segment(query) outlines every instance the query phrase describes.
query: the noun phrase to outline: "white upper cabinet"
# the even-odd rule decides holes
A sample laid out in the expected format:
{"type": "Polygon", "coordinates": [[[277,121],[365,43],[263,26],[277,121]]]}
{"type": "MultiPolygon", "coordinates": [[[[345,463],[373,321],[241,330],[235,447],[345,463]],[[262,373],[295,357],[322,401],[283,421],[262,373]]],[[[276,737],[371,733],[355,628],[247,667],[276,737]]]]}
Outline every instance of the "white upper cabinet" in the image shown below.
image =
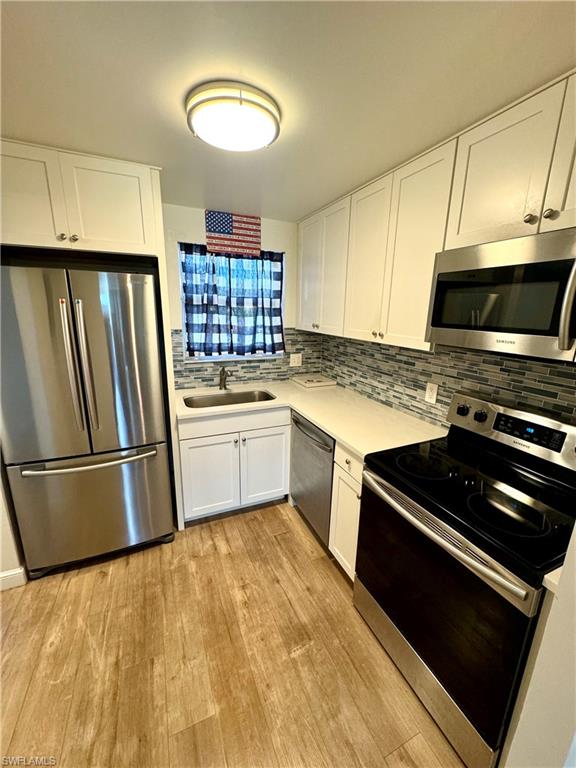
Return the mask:
{"type": "Polygon", "coordinates": [[[324,226],[322,256],[322,280],[319,327],[320,332],[340,336],[343,332],[345,295],[349,232],[350,210],[350,196],[331,206],[323,212],[323,220],[324,226]]]}
{"type": "Polygon", "coordinates": [[[344,333],[346,337],[364,340],[373,340],[383,333],[380,327],[382,308],[384,280],[392,187],[392,174],[371,184],[351,196],[350,236],[346,285],[346,295],[344,325],[344,333]]]}
{"type": "Polygon", "coordinates": [[[304,330],[316,330],[320,315],[321,287],[322,248],[323,236],[323,220],[319,214],[301,223],[299,230],[299,270],[300,288],[299,311],[299,327],[304,330]]]}
{"type": "Polygon", "coordinates": [[[21,244],[56,247],[68,247],[68,223],[57,151],[3,140],[0,144],[1,158],[1,179],[2,183],[1,210],[2,242],[6,244],[21,244]]]}
{"type": "Polygon", "coordinates": [[[350,197],[347,197],[301,223],[299,228],[300,278],[300,293],[299,328],[306,330],[320,331],[324,333],[340,335],[343,329],[350,208],[350,197]]]}
{"type": "Polygon", "coordinates": [[[445,235],[456,146],[455,140],[430,152],[393,173],[392,197],[386,263],[385,290],[380,328],[384,330],[384,343],[398,346],[429,350],[430,344],[425,341],[428,311],[436,253],[443,249],[445,235]]]}
{"type": "Polygon", "coordinates": [[[72,154],[59,153],[69,223],[72,241],[77,242],[78,247],[89,250],[116,251],[126,253],[154,253],[154,208],[150,168],[116,160],[72,154]]]}
{"type": "Polygon", "coordinates": [[[84,250],[150,254],[155,253],[155,207],[151,171],[149,167],[121,161],[61,152],[52,149],[11,142],[1,142],[2,220],[2,242],[9,244],[72,248],[84,250]]]}
{"type": "Polygon", "coordinates": [[[453,189],[446,242],[447,249],[527,235],[537,232],[566,83],[563,81],[480,125],[459,137],[453,189]]]}
{"type": "Polygon", "coordinates": [[[545,198],[540,229],[546,231],[576,226],[576,74],[569,78],[567,88],[549,182],[545,198]]]}

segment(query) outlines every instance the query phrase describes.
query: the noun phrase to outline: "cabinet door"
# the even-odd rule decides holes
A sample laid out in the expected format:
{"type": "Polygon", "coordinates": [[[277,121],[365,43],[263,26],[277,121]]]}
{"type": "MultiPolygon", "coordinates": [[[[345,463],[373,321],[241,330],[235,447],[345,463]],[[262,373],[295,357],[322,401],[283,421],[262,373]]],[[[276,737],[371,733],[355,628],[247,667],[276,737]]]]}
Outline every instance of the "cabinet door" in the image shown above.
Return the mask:
{"type": "Polygon", "coordinates": [[[184,518],[188,520],[233,509],[240,506],[240,457],[238,433],[193,439],[180,441],[180,449],[184,507],[184,518]]]}
{"type": "Polygon", "coordinates": [[[430,344],[425,341],[428,311],[436,253],[443,250],[456,145],[455,140],[416,160],[394,173],[390,223],[386,263],[386,275],[382,319],[380,325],[385,331],[384,341],[388,344],[419,349],[430,349],[430,344]]]}
{"type": "Polygon", "coordinates": [[[69,233],[62,182],[57,151],[11,142],[4,141],[0,143],[1,161],[1,184],[2,188],[1,205],[2,242],[6,244],[16,244],[55,247],[70,247],[67,238],[69,233]]]}
{"type": "Polygon", "coordinates": [[[125,253],[155,253],[154,224],[154,210],[151,173],[149,168],[115,160],[63,153],[59,153],[69,223],[72,237],[77,237],[76,247],[83,250],[95,250],[125,253]]]}
{"type": "Polygon", "coordinates": [[[544,204],[544,208],[540,231],[546,231],[576,226],[576,74],[568,79],[567,89],[556,146],[554,154],[549,182],[544,204]]]}
{"type": "Polygon", "coordinates": [[[299,232],[299,273],[300,289],[299,312],[299,328],[306,330],[317,330],[320,318],[321,282],[323,231],[323,220],[320,214],[300,223],[299,232]]]}
{"type": "Polygon", "coordinates": [[[288,493],[289,487],[289,464],[290,426],[252,430],[240,433],[241,443],[241,505],[257,504],[269,500],[276,499],[288,493]]]}
{"type": "Polygon", "coordinates": [[[337,465],[334,465],[334,470],[329,543],[329,548],[339,563],[350,578],[354,580],[360,509],[361,485],[337,465]]]}
{"type": "Polygon", "coordinates": [[[344,336],[362,340],[372,340],[379,337],[381,313],[392,186],[392,174],[373,183],[352,195],[351,204],[350,239],[347,274],[344,328],[344,336]]]}
{"type": "Polygon", "coordinates": [[[462,135],[459,139],[446,244],[447,249],[533,234],[537,231],[566,83],[561,82],[462,135]]]}
{"type": "Polygon", "coordinates": [[[319,330],[324,333],[342,336],[343,328],[348,248],[350,211],[350,196],[343,200],[331,206],[323,212],[323,236],[321,294],[319,330]]]}

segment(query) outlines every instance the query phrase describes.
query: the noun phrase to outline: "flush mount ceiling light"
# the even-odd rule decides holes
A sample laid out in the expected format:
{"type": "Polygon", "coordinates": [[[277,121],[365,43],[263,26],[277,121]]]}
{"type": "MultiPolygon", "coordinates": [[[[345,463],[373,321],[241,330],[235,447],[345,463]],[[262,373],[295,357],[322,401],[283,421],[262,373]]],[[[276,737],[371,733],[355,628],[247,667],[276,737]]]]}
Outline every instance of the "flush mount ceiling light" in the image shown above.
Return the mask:
{"type": "Polygon", "coordinates": [[[280,122],[280,112],[278,106],[272,98],[262,91],[250,85],[234,81],[213,81],[194,88],[187,97],[186,108],[188,123],[193,134],[205,142],[221,149],[240,152],[256,150],[269,145],[275,141],[279,134],[280,122]]]}

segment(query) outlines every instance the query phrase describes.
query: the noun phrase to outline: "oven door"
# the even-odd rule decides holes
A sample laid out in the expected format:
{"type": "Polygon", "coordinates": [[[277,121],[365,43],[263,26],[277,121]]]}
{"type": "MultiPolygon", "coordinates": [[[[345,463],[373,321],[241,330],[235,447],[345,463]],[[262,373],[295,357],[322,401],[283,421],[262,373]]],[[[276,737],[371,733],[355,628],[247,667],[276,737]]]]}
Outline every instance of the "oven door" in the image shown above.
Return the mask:
{"type": "Polygon", "coordinates": [[[428,339],[437,343],[564,360],[574,360],[576,349],[576,321],[573,309],[576,290],[576,240],[575,229],[444,252],[437,256],[433,299],[430,312],[428,339]]]}
{"type": "Polygon", "coordinates": [[[477,768],[493,765],[496,761],[528,650],[540,594],[470,545],[460,536],[377,476],[365,469],[362,495],[354,599],[356,606],[466,763],[477,768]]]}

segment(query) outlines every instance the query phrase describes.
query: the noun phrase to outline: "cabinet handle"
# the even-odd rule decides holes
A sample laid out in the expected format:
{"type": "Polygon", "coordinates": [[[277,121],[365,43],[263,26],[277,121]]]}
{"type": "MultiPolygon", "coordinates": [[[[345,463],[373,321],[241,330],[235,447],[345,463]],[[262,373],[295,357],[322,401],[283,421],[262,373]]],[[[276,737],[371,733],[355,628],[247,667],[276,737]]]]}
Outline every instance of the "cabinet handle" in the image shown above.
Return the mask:
{"type": "Polygon", "coordinates": [[[377,337],[377,333],[374,329],[371,333],[374,338],[376,338],[377,337]]]}
{"type": "Polygon", "coordinates": [[[361,500],[361,496],[360,494],[356,494],[357,499],[360,500],[361,500]]]}
{"type": "Polygon", "coordinates": [[[247,440],[247,438],[246,437],[242,437],[242,443],[245,444],[246,444],[247,440]]]}
{"type": "Polygon", "coordinates": [[[553,219],[558,215],[559,211],[556,210],[551,208],[547,208],[549,209],[545,209],[542,215],[544,219],[553,219]]]}
{"type": "Polygon", "coordinates": [[[235,446],[237,446],[239,442],[238,438],[235,438],[234,441],[233,440],[235,446]]]}
{"type": "Polygon", "coordinates": [[[70,242],[76,242],[79,240],[79,236],[76,234],[72,234],[69,238],[70,242]]]}
{"type": "Polygon", "coordinates": [[[57,233],[56,239],[59,241],[64,241],[67,237],[66,233],[59,233],[58,235],[57,233]]]}
{"type": "Polygon", "coordinates": [[[527,224],[531,225],[535,224],[538,220],[537,216],[531,213],[527,213],[523,218],[523,222],[527,224]]]}
{"type": "Polygon", "coordinates": [[[350,466],[351,464],[351,460],[347,458],[346,460],[345,458],[345,462],[347,466],[350,466]]]}
{"type": "Polygon", "coordinates": [[[383,339],[384,338],[384,334],[383,332],[379,332],[378,334],[379,338],[383,339]]]}

